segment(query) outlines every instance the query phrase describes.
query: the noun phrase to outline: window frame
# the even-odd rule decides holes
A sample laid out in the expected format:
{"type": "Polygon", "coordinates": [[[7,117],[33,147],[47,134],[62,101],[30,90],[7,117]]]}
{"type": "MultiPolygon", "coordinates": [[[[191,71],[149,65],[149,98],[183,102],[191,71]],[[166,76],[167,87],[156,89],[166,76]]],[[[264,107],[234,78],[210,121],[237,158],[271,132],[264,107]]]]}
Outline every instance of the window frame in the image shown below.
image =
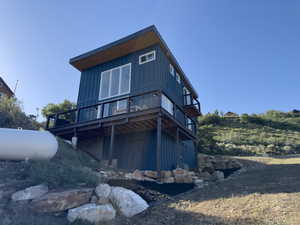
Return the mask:
{"type": "Polygon", "coordinates": [[[174,73],[177,75],[175,76],[176,78],[177,83],[180,84],[181,84],[181,78],[178,72],[174,73]]]}
{"type": "Polygon", "coordinates": [[[169,64],[169,71],[170,73],[174,78],[175,74],[175,69],[173,65],[171,64],[169,64]]]}
{"type": "Polygon", "coordinates": [[[139,65],[141,65],[149,62],[157,60],[156,59],[156,51],[154,50],[151,51],[146,53],[139,56],[139,65]],[[147,56],[151,54],[153,54],[153,58],[149,60],[148,58],[147,60],[147,56]],[[143,57],[146,56],[146,61],[143,62],[141,61],[142,57],[143,57]]]}
{"type": "Polygon", "coordinates": [[[131,75],[132,70],[131,69],[131,64],[133,63],[128,63],[123,65],[115,67],[114,67],[108,70],[102,71],[101,74],[100,82],[99,95],[98,100],[100,101],[116,97],[128,94],[131,92],[131,75]],[[121,93],[120,92],[121,88],[122,72],[122,68],[128,66],[129,64],[129,87],[127,92],[121,93]],[[114,95],[110,95],[111,91],[112,79],[112,71],[116,69],[119,69],[120,73],[119,77],[118,94],[114,95]],[[108,97],[101,98],[102,82],[103,77],[102,75],[107,72],[109,72],[109,82],[108,93],[108,97]]]}

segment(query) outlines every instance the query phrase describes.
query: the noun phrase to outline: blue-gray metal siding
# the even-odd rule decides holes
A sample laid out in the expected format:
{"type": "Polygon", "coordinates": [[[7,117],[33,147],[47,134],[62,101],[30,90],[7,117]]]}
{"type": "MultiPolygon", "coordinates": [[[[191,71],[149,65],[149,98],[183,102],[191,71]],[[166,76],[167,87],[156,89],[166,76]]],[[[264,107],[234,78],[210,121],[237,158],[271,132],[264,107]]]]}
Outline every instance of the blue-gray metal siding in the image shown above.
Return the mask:
{"type": "MultiPolygon", "coordinates": [[[[169,71],[169,61],[159,46],[157,45],[128,55],[103,64],[93,67],[82,72],[78,98],[78,107],[98,103],[99,92],[100,86],[101,72],[108,70],[121,65],[131,63],[131,91],[129,95],[134,95],[149,91],[162,89],[177,105],[183,105],[183,86],[177,82],[175,76],[172,76],[169,71]],[[139,56],[152,50],[156,50],[156,60],[145,64],[139,65],[139,56]]],[[[115,147],[114,158],[118,158],[119,168],[130,169],[136,168],[156,170],[156,130],[146,132],[117,135],[115,139],[115,147]]],[[[175,168],[177,163],[176,154],[176,140],[163,133],[162,136],[162,163],[161,168],[164,170],[175,168]]],[[[193,157],[194,148],[189,148],[189,150],[183,153],[184,159],[189,166],[193,168],[195,159],[193,157]]],[[[110,137],[105,137],[104,142],[104,158],[108,157],[109,142],[110,137]]],[[[95,116],[95,112],[81,116],[95,116]]],[[[179,120],[184,123],[184,116],[179,120]]]]}
{"type": "MultiPolygon", "coordinates": [[[[136,169],[147,170],[156,170],[156,131],[146,131],[148,132],[131,133],[119,135],[116,135],[115,140],[115,147],[113,155],[113,158],[118,159],[118,167],[122,169],[127,169],[132,170],[136,169]]],[[[177,157],[176,140],[167,134],[162,131],[162,135],[161,162],[161,170],[170,170],[176,168],[177,162],[177,157]]],[[[180,144],[180,150],[182,154],[183,159],[183,163],[187,164],[191,168],[195,168],[195,155],[193,146],[187,147],[186,143],[184,144],[180,144]]],[[[104,138],[103,158],[108,160],[110,140],[110,136],[104,138]]],[[[94,154],[98,156],[98,152],[94,150],[94,154]]]]}
{"type": "Polygon", "coordinates": [[[130,95],[134,95],[149,91],[161,89],[177,104],[183,105],[183,101],[182,84],[178,84],[175,78],[169,72],[169,62],[159,46],[156,45],[149,48],[128,55],[103,64],[91,68],[86,70],[81,73],[81,78],[78,99],[78,106],[84,106],[97,103],[98,101],[101,76],[101,72],[108,70],[121,65],[131,63],[131,90],[130,95]],[[139,56],[152,50],[156,50],[156,60],[139,65],[139,56]]]}

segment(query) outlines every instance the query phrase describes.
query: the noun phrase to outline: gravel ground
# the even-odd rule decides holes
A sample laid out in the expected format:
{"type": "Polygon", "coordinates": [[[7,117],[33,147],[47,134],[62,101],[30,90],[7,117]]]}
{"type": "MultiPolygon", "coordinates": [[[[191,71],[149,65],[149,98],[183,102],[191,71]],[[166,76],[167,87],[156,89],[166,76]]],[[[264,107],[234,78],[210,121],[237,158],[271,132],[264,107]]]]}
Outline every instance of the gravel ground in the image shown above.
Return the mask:
{"type": "Polygon", "coordinates": [[[176,225],[300,225],[300,158],[296,162],[294,157],[290,165],[287,160],[282,164],[272,164],[256,169],[247,171],[240,176],[217,183],[180,196],[178,199],[174,199],[157,206],[152,207],[143,213],[130,219],[121,218],[114,222],[114,225],[165,225],[169,224],[176,225]]]}

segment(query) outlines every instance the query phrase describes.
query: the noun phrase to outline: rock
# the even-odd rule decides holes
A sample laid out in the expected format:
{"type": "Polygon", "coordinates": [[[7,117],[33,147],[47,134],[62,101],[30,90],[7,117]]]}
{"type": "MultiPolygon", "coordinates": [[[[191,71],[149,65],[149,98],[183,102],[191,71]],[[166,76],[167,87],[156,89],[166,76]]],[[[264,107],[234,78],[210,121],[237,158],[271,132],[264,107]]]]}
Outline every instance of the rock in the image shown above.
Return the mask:
{"type": "Polygon", "coordinates": [[[215,168],[213,166],[210,166],[202,168],[201,172],[208,172],[209,174],[213,174],[215,170],[215,168]]]}
{"type": "Polygon", "coordinates": [[[200,172],[198,175],[198,177],[206,181],[211,179],[211,174],[207,172],[200,172]]]}
{"type": "Polygon", "coordinates": [[[161,174],[162,178],[168,178],[173,176],[171,171],[161,171],[161,174]]]}
{"type": "Polygon", "coordinates": [[[97,203],[98,199],[95,195],[93,195],[90,200],[90,203],[97,203]]]}
{"type": "Polygon", "coordinates": [[[226,165],[226,169],[238,169],[242,168],[242,164],[236,160],[234,159],[232,159],[228,161],[226,165]]]}
{"type": "Polygon", "coordinates": [[[175,182],[175,178],[173,177],[163,177],[161,180],[162,183],[174,183],[175,182]]]}
{"type": "Polygon", "coordinates": [[[132,173],[126,173],[124,177],[127,179],[132,180],[130,179],[134,179],[134,177],[132,173]]]}
{"type": "Polygon", "coordinates": [[[212,179],[216,181],[220,181],[224,180],[224,173],[221,171],[215,171],[212,175],[212,179]]]}
{"type": "Polygon", "coordinates": [[[95,192],[98,198],[98,201],[96,201],[100,204],[104,204],[109,202],[109,196],[111,192],[111,187],[107,184],[101,184],[96,187],[95,192]]]}
{"type": "Polygon", "coordinates": [[[89,203],[81,206],[80,207],[68,210],[68,214],[67,217],[70,222],[74,222],[77,219],[85,220],[96,224],[103,221],[108,221],[114,219],[116,215],[116,211],[115,210],[112,206],[111,204],[97,205],[93,203],[89,203]]]}
{"type": "Polygon", "coordinates": [[[48,192],[48,186],[43,184],[39,185],[33,186],[17,192],[13,194],[11,198],[12,198],[13,201],[28,200],[35,199],[40,197],[44,195],[48,192]]]}
{"type": "Polygon", "coordinates": [[[127,217],[131,217],[147,209],[149,206],[145,200],[143,199],[138,195],[132,191],[121,187],[112,187],[112,189],[111,193],[109,197],[111,201],[117,210],[123,215],[127,217]]]}
{"type": "Polygon", "coordinates": [[[84,189],[75,189],[59,192],[57,192],[49,193],[39,198],[32,201],[32,206],[35,211],[40,212],[56,212],[63,211],[67,209],[74,208],[89,202],[93,192],[93,189],[86,188],[84,189]]]}
{"type": "Polygon", "coordinates": [[[195,172],[194,171],[190,171],[188,172],[189,176],[194,177],[195,176],[195,172]]]}
{"type": "Polygon", "coordinates": [[[144,176],[142,171],[138,170],[136,170],[132,173],[133,179],[138,180],[144,180],[144,176]]]}
{"type": "Polygon", "coordinates": [[[197,188],[201,188],[204,187],[204,180],[200,179],[196,179],[195,181],[194,179],[194,184],[195,184],[197,188]]]}
{"type": "Polygon", "coordinates": [[[156,171],[146,170],[144,172],[144,176],[154,179],[157,179],[158,177],[158,175],[156,171]]]}
{"type": "Polygon", "coordinates": [[[193,181],[191,176],[190,176],[188,171],[183,169],[178,168],[174,170],[173,171],[174,178],[176,183],[192,183],[193,181]]]}
{"type": "Polygon", "coordinates": [[[215,169],[218,170],[222,170],[227,169],[226,160],[219,159],[221,160],[217,160],[214,166],[215,169]]]}

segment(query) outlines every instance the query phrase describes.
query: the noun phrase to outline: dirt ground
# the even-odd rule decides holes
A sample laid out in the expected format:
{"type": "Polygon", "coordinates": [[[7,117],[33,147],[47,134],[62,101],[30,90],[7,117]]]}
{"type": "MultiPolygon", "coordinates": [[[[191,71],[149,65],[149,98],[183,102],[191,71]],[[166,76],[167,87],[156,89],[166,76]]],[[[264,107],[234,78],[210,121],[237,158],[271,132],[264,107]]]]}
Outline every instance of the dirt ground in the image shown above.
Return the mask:
{"type": "MultiPolygon", "coordinates": [[[[151,208],[143,213],[130,219],[121,218],[114,222],[114,225],[300,225],[300,158],[294,157],[290,158],[250,158],[248,165],[252,164],[253,160],[258,160],[256,169],[249,170],[240,176],[228,179],[215,185],[211,185],[193,192],[182,195],[177,199],[171,200],[151,208]],[[267,164],[261,166],[258,164],[267,164]]],[[[246,164],[248,159],[244,158],[246,164]]]]}

